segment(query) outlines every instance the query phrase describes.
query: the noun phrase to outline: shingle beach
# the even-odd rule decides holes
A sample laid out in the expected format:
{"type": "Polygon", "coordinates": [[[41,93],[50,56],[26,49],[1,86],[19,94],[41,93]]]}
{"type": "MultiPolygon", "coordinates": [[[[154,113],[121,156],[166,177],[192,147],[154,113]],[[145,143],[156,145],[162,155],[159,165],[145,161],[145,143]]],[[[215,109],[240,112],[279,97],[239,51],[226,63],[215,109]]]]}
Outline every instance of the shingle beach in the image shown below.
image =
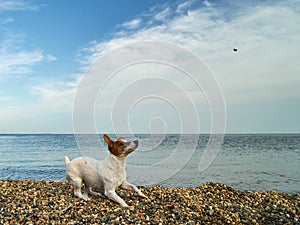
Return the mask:
{"type": "Polygon", "coordinates": [[[67,182],[49,181],[51,182],[27,180],[25,181],[9,180],[0,180],[0,224],[191,224],[300,224],[300,194],[293,194],[281,193],[274,191],[240,191],[219,183],[205,183],[195,188],[167,188],[159,186],[149,187],[141,187],[142,192],[148,196],[147,200],[138,197],[131,191],[118,190],[117,192],[127,203],[131,209],[122,209],[115,203],[104,196],[100,197],[93,197],[88,201],[82,200],[74,196],[72,187],[67,182]]]}

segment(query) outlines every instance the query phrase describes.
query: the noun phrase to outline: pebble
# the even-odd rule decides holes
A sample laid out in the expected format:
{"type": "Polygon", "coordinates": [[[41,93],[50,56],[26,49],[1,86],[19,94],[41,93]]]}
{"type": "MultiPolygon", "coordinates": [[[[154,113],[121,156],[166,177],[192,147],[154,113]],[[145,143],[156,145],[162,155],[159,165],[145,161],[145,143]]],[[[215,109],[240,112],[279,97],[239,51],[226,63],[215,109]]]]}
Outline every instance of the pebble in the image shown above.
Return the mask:
{"type": "Polygon", "coordinates": [[[91,196],[89,201],[82,200],[74,196],[72,186],[66,182],[48,181],[50,182],[27,180],[23,181],[11,180],[0,180],[0,223],[3,224],[185,224],[189,225],[200,224],[299,224],[300,218],[300,194],[295,194],[281,193],[274,191],[240,191],[223,184],[209,182],[201,185],[195,188],[178,188],[172,189],[159,186],[141,188],[142,192],[149,197],[147,199],[141,199],[132,192],[121,190],[116,191],[129,205],[131,209],[122,209],[115,203],[103,196],[97,197],[91,196]]]}

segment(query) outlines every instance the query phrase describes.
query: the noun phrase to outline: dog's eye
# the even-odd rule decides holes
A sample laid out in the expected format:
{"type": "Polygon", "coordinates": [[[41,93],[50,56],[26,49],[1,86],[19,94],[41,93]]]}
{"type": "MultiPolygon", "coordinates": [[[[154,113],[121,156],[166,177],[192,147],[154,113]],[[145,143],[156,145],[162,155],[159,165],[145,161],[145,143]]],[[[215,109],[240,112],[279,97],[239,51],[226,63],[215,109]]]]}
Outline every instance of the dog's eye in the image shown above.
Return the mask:
{"type": "Polygon", "coordinates": [[[124,143],[120,142],[120,146],[124,146],[124,143]]]}

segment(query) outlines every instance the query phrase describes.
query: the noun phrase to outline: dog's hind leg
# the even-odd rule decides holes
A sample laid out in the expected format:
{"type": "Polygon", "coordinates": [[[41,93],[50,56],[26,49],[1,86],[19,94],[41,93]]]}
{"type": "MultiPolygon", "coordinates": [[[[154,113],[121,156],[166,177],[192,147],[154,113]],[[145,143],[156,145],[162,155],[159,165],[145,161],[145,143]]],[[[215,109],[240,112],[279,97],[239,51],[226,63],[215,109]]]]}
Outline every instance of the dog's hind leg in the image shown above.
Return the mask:
{"type": "Polygon", "coordinates": [[[94,192],[91,187],[90,187],[86,185],[85,187],[85,191],[90,194],[94,196],[102,196],[102,194],[97,192],[94,192]]]}
{"type": "Polygon", "coordinates": [[[80,178],[75,178],[77,179],[73,179],[69,182],[73,185],[74,191],[75,196],[76,196],[82,199],[87,201],[88,200],[88,196],[87,193],[83,194],[82,195],[81,189],[82,183],[82,179],[80,178]]]}

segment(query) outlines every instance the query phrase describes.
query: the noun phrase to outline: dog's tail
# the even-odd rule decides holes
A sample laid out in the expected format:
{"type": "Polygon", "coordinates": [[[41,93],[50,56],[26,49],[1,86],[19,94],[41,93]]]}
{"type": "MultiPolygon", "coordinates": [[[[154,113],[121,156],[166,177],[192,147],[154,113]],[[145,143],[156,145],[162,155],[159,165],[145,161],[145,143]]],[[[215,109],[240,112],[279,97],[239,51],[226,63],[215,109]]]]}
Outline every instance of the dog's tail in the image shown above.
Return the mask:
{"type": "Polygon", "coordinates": [[[64,160],[65,165],[69,164],[70,161],[67,155],[66,157],[65,155],[64,160]]]}

